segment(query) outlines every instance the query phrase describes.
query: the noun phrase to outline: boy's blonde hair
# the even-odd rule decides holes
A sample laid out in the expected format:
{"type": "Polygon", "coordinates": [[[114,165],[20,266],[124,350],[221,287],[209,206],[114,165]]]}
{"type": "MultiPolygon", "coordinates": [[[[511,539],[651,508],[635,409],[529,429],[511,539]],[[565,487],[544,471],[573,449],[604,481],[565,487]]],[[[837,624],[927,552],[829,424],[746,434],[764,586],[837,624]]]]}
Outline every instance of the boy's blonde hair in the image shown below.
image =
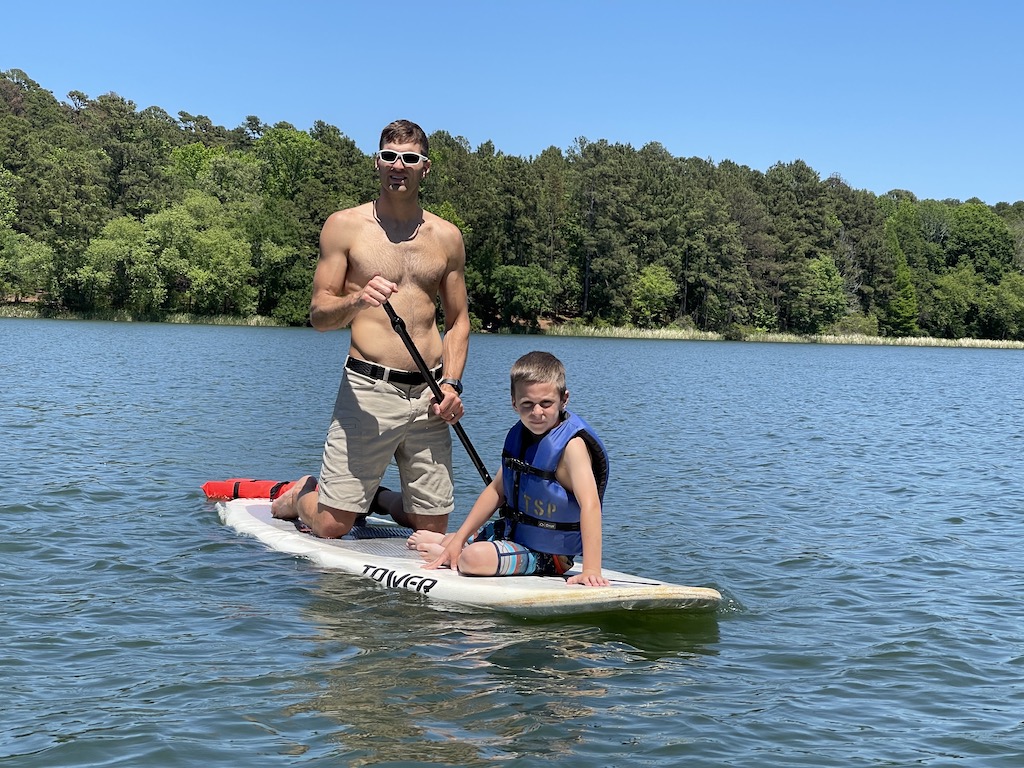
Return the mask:
{"type": "Polygon", "coordinates": [[[564,364],[553,355],[547,352],[533,351],[522,356],[514,363],[511,369],[511,395],[514,401],[516,394],[516,387],[520,384],[550,383],[556,386],[560,397],[564,397],[567,390],[566,385],[566,374],[564,364]]]}

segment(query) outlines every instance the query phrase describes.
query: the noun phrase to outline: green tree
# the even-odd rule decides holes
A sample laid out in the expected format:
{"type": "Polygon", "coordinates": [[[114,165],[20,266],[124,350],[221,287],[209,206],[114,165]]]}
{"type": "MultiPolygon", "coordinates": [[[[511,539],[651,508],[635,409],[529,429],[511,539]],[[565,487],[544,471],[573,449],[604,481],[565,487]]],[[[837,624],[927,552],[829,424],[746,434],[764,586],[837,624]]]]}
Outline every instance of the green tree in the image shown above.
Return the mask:
{"type": "Polygon", "coordinates": [[[187,270],[190,310],[202,314],[235,314],[246,316],[253,314],[256,308],[257,291],[250,281],[254,274],[250,261],[250,245],[235,233],[223,226],[213,226],[197,234],[187,270]]]}
{"type": "Polygon", "coordinates": [[[790,309],[793,327],[798,333],[817,334],[828,328],[841,319],[846,313],[847,303],[844,290],[844,281],[830,255],[822,255],[808,261],[804,265],[803,273],[797,281],[798,288],[792,300],[790,309]]]}
{"type": "MultiPolygon", "coordinates": [[[[496,300],[492,284],[494,270],[503,264],[522,264],[508,253],[504,222],[505,202],[501,200],[501,160],[490,141],[483,143],[472,153],[462,154],[464,138],[439,143],[439,161],[444,168],[444,184],[457,179],[465,180],[465,188],[445,190],[445,200],[464,216],[471,229],[471,236],[466,240],[467,256],[466,277],[471,306],[487,327],[504,323],[508,313],[496,300]]],[[[435,185],[432,179],[428,185],[428,196],[435,185]]],[[[435,141],[431,141],[431,153],[435,153],[435,141]]],[[[431,180],[436,167],[432,162],[431,180]]]]}
{"type": "Polygon", "coordinates": [[[884,321],[881,328],[885,335],[900,337],[914,336],[919,334],[918,321],[918,309],[917,294],[911,278],[911,272],[904,259],[897,257],[896,264],[895,290],[884,309],[884,321]]]}
{"type": "Polygon", "coordinates": [[[801,160],[786,164],[776,164],[765,174],[764,189],[766,208],[771,218],[772,230],[780,245],[777,262],[772,269],[772,275],[777,284],[772,287],[778,297],[778,323],[781,330],[794,330],[805,313],[803,292],[807,277],[807,261],[833,252],[841,225],[831,208],[826,189],[817,173],[801,160]]]}
{"type": "Polygon", "coordinates": [[[288,124],[280,123],[266,131],[254,144],[255,155],[264,163],[264,189],[267,194],[288,199],[294,199],[309,179],[313,170],[317,146],[315,141],[309,134],[296,130],[288,124]]]}
{"type": "Polygon", "coordinates": [[[310,133],[316,144],[307,184],[299,198],[318,227],[334,211],[369,201],[375,197],[379,183],[370,158],[360,151],[352,140],[346,136],[336,127],[317,120],[310,133]]]}
{"type": "Polygon", "coordinates": [[[492,274],[491,290],[497,304],[502,308],[502,324],[507,327],[516,327],[524,323],[528,329],[536,329],[540,318],[550,310],[552,297],[555,287],[554,282],[544,270],[536,266],[517,266],[512,265],[498,267],[492,274]]]}
{"type": "Polygon", "coordinates": [[[144,224],[168,289],[167,310],[205,314],[239,314],[245,316],[252,314],[256,308],[257,291],[253,283],[255,272],[252,265],[252,247],[230,209],[214,197],[195,191],[187,194],[184,201],[147,218],[144,224]]]}
{"type": "Polygon", "coordinates": [[[217,126],[206,115],[193,115],[184,111],[178,111],[178,120],[184,135],[184,143],[200,142],[208,146],[223,146],[229,149],[245,149],[251,145],[251,138],[245,126],[230,131],[222,126],[217,126]]]}
{"type": "Polygon", "coordinates": [[[167,175],[182,189],[198,189],[210,175],[211,165],[215,157],[223,157],[227,151],[222,147],[210,147],[200,142],[192,143],[176,147],[170,152],[167,167],[167,175]]]}
{"type": "Polygon", "coordinates": [[[631,315],[633,323],[642,328],[660,327],[670,322],[674,312],[678,286],[672,278],[671,272],[666,266],[653,264],[645,267],[641,270],[634,284],[631,307],[631,315]]]}
{"type": "Polygon", "coordinates": [[[736,232],[749,284],[746,295],[738,295],[736,301],[731,303],[737,314],[735,322],[748,323],[764,331],[778,330],[782,299],[783,267],[780,258],[783,246],[773,224],[773,218],[768,209],[765,177],[761,173],[725,160],[715,172],[710,185],[721,194],[729,212],[730,219],[736,224],[736,232]]]}
{"type": "Polygon", "coordinates": [[[123,309],[139,315],[152,315],[162,308],[167,295],[167,285],[158,263],[157,254],[142,223],[130,217],[121,217],[110,222],[99,236],[92,241],[85,251],[83,263],[75,275],[80,292],[87,297],[90,306],[99,309],[123,309]]]}
{"type": "Polygon", "coordinates": [[[16,301],[41,294],[48,290],[50,286],[53,251],[46,245],[33,240],[26,235],[16,232],[10,228],[0,225],[0,301],[12,298],[16,301]]]}
{"type": "Polygon", "coordinates": [[[999,203],[993,209],[1005,222],[1013,240],[1014,250],[1014,269],[1024,274],[1024,199],[1011,205],[1006,203],[999,203]]]}
{"type": "Polygon", "coordinates": [[[629,145],[611,144],[604,140],[593,143],[581,138],[571,156],[579,171],[579,183],[576,196],[581,231],[579,272],[582,280],[582,313],[586,317],[612,323],[622,323],[628,320],[631,287],[638,267],[638,254],[629,242],[635,238],[638,221],[642,218],[637,190],[638,180],[636,152],[629,145]]]}
{"type": "Polygon", "coordinates": [[[92,146],[100,148],[108,160],[105,166],[109,205],[115,213],[132,215],[139,218],[160,208],[167,202],[168,189],[163,174],[172,147],[184,139],[173,121],[164,111],[154,108],[139,113],[134,103],[110,92],[91,100],[80,92],[72,92],[74,121],[92,146]]]}
{"type": "Polygon", "coordinates": [[[985,205],[970,203],[959,206],[954,210],[952,225],[947,248],[947,263],[954,268],[965,261],[973,264],[976,272],[987,282],[993,285],[998,284],[1006,272],[1013,267],[1014,257],[1013,239],[1005,221],[985,205]]]}
{"type": "Polygon", "coordinates": [[[18,211],[18,204],[15,195],[15,190],[19,184],[16,176],[6,168],[0,166],[0,229],[13,227],[18,211]]]}
{"type": "Polygon", "coordinates": [[[1024,340],[1024,274],[1012,272],[1005,275],[998,285],[988,287],[982,301],[978,331],[983,338],[996,339],[1024,340]]]}
{"type": "Polygon", "coordinates": [[[294,246],[277,244],[271,237],[252,243],[253,281],[257,290],[255,311],[261,315],[269,315],[279,322],[299,326],[308,324],[312,280],[315,268],[315,253],[312,249],[298,250],[294,246]]]}
{"type": "Polygon", "coordinates": [[[692,318],[698,327],[707,330],[723,330],[732,325],[746,323],[748,319],[746,308],[752,301],[754,291],[746,261],[746,252],[741,239],[737,223],[733,220],[723,197],[715,190],[698,189],[689,194],[689,202],[682,211],[680,236],[673,247],[681,256],[679,316],[692,318]]]}
{"type": "Polygon", "coordinates": [[[875,195],[869,191],[853,189],[838,176],[832,176],[825,183],[831,207],[835,214],[839,228],[834,253],[835,262],[843,279],[847,302],[847,311],[851,316],[851,324],[864,328],[864,318],[875,311],[876,277],[876,266],[884,257],[884,229],[885,217],[875,195]]]}
{"type": "Polygon", "coordinates": [[[918,321],[919,311],[916,292],[907,260],[902,250],[897,227],[891,217],[885,224],[885,246],[888,253],[889,260],[893,266],[893,277],[891,287],[883,291],[879,297],[880,320],[879,329],[883,335],[894,337],[907,337],[919,334],[918,321]]]}
{"type": "Polygon", "coordinates": [[[933,335],[944,338],[961,338],[970,337],[976,328],[984,287],[984,281],[975,271],[972,264],[964,263],[954,270],[936,278],[931,303],[931,313],[929,332],[933,335]]]}
{"type": "Polygon", "coordinates": [[[572,169],[560,149],[553,146],[543,151],[529,166],[535,177],[533,189],[535,193],[535,241],[534,245],[536,262],[548,271],[558,286],[553,302],[553,312],[563,315],[578,315],[581,296],[578,275],[572,256],[575,235],[578,231],[571,205],[572,169]]]}

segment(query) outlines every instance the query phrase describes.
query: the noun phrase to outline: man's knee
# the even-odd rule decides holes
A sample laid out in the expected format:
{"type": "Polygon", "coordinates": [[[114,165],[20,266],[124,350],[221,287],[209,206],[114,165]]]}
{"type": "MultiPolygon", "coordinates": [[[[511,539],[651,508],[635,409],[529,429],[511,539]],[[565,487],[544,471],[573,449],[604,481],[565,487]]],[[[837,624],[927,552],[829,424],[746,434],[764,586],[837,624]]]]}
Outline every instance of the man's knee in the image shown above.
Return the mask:
{"type": "Polygon", "coordinates": [[[311,527],[316,535],[322,538],[340,538],[347,534],[352,528],[351,524],[346,525],[332,518],[322,517],[317,524],[311,527]]]}
{"type": "Polygon", "coordinates": [[[347,534],[354,525],[356,518],[356,513],[346,511],[333,508],[320,504],[316,510],[314,519],[310,523],[310,527],[316,535],[322,538],[339,538],[347,534]]]}

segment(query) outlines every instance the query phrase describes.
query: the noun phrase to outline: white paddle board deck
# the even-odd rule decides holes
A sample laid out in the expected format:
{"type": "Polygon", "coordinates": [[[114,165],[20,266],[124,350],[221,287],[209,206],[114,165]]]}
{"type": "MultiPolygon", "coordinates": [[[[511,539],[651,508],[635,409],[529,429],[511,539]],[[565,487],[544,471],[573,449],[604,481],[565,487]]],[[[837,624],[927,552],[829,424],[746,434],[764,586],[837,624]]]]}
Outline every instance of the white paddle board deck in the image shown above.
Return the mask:
{"type": "Polygon", "coordinates": [[[338,539],[323,539],[299,530],[293,522],[272,518],[269,500],[237,499],[218,503],[217,508],[222,521],[239,532],[253,536],[273,549],[307,558],[323,567],[371,579],[386,588],[409,590],[430,599],[447,603],[501,611],[523,616],[540,616],[628,610],[673,610],[702,611],[713,610],[721,601],[720,593],[710,588],[684,586],[603,569],[603,575],[611,581],[611,587],[593,587],[567,584],[564,577],[466,577],[450,569],[425,570],[420,554],[406,546],[406,538],[411,532],[388,521],[370,518],[372,524],[338,539]]]}

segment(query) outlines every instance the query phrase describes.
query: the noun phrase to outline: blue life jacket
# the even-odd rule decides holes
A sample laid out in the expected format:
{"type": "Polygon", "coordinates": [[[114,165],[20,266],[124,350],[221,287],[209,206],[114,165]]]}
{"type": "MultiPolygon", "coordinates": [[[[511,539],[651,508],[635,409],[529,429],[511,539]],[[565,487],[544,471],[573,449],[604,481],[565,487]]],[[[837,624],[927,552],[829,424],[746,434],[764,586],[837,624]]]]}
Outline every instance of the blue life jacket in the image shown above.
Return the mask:
{"type": "Polygon", "coordinates": [[[594,431],[581,417],[566,411],[565,416],[559,425],[540,438],[535,438],[520,421],[506,435],[502,457],[502,469],[505,500],[502,515],[512,526],[507,538],[535,551],[549,554],[582,555],[582,540],[580,530],[581,510],[577,499],[556,481],[556,469],[569,441],[578,436],[584,440],[590,453],[599,496],[603,499],[608,477],[608,454],[603,444],[594,431]]]}

